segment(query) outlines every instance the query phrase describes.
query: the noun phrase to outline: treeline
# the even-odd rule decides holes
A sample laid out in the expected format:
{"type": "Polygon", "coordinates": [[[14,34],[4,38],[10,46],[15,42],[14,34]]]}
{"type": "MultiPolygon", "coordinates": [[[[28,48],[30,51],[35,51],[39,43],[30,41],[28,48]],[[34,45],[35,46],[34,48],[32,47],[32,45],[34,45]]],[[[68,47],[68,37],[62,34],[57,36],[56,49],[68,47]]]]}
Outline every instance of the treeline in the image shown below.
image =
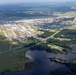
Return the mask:
{"type": "Polygon", "coordinates": [[[69,46],[69,42],[67,41],[62,41],[55,39],[51,38],[47,40],[47,44],[53,44],[64,48],[63,51],[68,52],[68,50],[72,50],[71,49],[69,46]]]}
{"type": "Polygon", "coordinates": [[[62,31],[53,37],[58,38],[62,38],[67,39],[65,38],[70,39],[72,40],[65,42],[68,43],[68,45],[76,44],[76,30],[69,30],[71,29],[67,30],[69,29],[66,29],[62,30],[62,31]]]}
{"type": "MultiPolygon", "coordinates": [[[[58,53],[58,51],[55,49],[50,49],[52,48],[48,46],[48,44],[41,41],[33,37],[29,37],[31,38],[28,38],[28,40],[24,47],[27,48],[29,48],[29,50],[44,50],[48,52],[57,53],[58,53]]],[[[60,53],[61,52],[59,52],[59,53],[60,53]]]]}
{"type": "Polygon", "coordinates": [[[48,74],[51,75],[75,75],[75,74],[69,71],[67,71],[55,70],[56,71],[52,71],[48,74]]]}
{"type": "Polygon", "coordinates": [[[26,47],[30,48],[31,46],[35,45],[39,42],[41,42],[41,41],[33,37],[28,37],[27,42],[24,47],[26,47]]]}
{"type": "Polygon", "coordinates": [[[65,29],[64,28],[61,32],[56,35],[55,34],[55,38],[61,37],[59,38],[65,38],[74,39],[75,38],[76,40],[76,30],[65,29]]]}
{"type": "Polygon", "coordinates": [[[52,35],[54,32],[46,31],[44,31],[44,33],[40,35],[38,35],[38,37],[45,38],[46,38],[52,35]]]}
{"type": "Polygon", "coordinates": [[[32,50],[45,50],[49,52],[52,52],[52,49],[46,44],[44,43],[40,43],[30,48],[32,50]]]}
{"type": "MultiPolygon", "coordinates": [[[[55,62],[58,63],[63,64],[68,67],[70,68],[69,73],[68,71],[64,71],[64,73],[62,70],[62,73],[59,71],[54,71],[52,75],[53,75],[57,72],[58,72],[56,75],[60,74],[58,75],[63,74],[61,75],[65,74],[64,75],[70,74],[68,75],[75,75],[76,73],[76,60],[64,60],[56,58],[50,58],[50,60],[55,62]]],[[[50,73],[52,73],[51,71],[50,73]]]]}

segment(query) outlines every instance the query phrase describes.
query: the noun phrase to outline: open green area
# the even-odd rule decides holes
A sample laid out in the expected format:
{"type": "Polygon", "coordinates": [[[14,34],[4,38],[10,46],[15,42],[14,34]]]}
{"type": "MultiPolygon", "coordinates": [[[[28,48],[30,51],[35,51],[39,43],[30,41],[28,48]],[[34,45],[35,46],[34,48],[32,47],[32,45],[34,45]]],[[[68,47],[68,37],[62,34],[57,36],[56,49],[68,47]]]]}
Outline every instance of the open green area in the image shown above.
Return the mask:
{"type": "Polygon", "coordinates": [[[20,35],[18,31],[14,31],[17,36],[21,36],[20,35]]]}
{"type": "Polygon", "coordinates": [[[30,64],[29,65],[29,68],[27,68],[26,64],[27,66],[27,62],[28,63],[32,63],[31,64],[32,65],[34,65],[34,63],[32,61],[25,57],[25,53],[26,49],[24,48],[20,49],[19,48],[19,52],[17,51],[13,51],[5,53],[0,55],[0,65],[1,69],[0,67],[0,73],[4,71],[9,70],[13,72],[14,71],[28,71],[33,67],[35,66],[30,66],[30,65],[30,64]]]}
{"type": "Polygon", "coordinates": [[[7,41],[7,39],[2,40],[1,38],[0,43],[0,52],[7,51],[5,50],[10,50],[11,43],[9,42],[11,41],[7,41]]]}
{"type": "Polygon", "coordinates": [[[75,24],[76,26],[76,19],[75,17],[72,23],[73,24],[75,24]]]}
{"type": "Polygon", "coordinates": [[[3,31],[2,30],[1,25],[0,28],[0,39],[4,37],[5,36],[3,31]]]}
{"type": "MultiPolygon", "coordinates": [[[[21,45],[28,45],[25,43],[20,44],[20,42],[7,41],[9,40],[6,38],[3,39],[1,39],[0,42],[0,65],[1,69],[0,67],[0,73],[5,71],[8,70],[13,72],[14,71],[27,71],[31,70],[35,65],[36,67],[36,63],[35,63],[27,58],[26,56],[25,58],[26,51],[30,48],[28,47],[24,47],[21,45]]],[[[29,44],[34,41],[36,41],[32,38],[29,38],[28,41],[29,44]]]]}
{"type": "Polygon", "coordinates": [[[0,32],[0,37],[3,36],[4,36],[4,32],[0,32]]]}
{"type": "Polygon", "coordinates": [[[23,45],[23,43],[14,41],[9,41],[8,38],[7,38],[3,36],[0,36],[3,38],[0,38],[0,52],[8,51],[14,49],[12,48],[16,48],[22,45],[23,45]]]}

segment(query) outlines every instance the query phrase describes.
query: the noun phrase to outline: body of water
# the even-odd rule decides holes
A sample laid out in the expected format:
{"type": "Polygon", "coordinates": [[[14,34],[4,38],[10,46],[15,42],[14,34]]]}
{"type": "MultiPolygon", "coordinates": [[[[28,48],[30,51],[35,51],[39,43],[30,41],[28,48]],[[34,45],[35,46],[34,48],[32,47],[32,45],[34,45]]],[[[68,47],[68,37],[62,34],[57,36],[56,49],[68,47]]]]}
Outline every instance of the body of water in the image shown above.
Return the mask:
{"type": "MultiPolygon", "coordinates": [[[[56,57],[57,58],[69,60],[75,60],[76,58],[76,54],[69,52],[67,53],[69,54],[56,54],[47,52],[44,50],[45,51],[36,50],[32,51],[30,50],[26,52],[26,57],[27,57],[31,60],[38,64],[38,65],[29,72],[28,73],[22,72],[12,72],[14,73],[8,72],[6,72],[2,75],[48,75],[50,71],[56,70],[60,69],[58,70],[70,70],[69,67],[67,67],[64,65],[58,63],[52,62],[51,62],[49,58],[56,57]]],[[[76,46],[72,46],[72,50],[75,51],[76,51],[76,46]]]]}

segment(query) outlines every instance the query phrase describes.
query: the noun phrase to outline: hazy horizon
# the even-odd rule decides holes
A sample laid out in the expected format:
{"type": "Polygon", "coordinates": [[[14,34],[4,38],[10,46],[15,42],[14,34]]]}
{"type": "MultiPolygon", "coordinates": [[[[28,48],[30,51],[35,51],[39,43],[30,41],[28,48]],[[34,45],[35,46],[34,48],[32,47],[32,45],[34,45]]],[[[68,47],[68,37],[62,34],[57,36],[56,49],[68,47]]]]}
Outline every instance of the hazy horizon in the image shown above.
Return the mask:
{"type": "Polygon", "coordinates": [[[69,1],[73,2],[76,1],[76,0],[52,0],[54,1],[46,0],[14,0],[16,1],[12,0],[0,0],[0,4],[9,4],[22,3],[40,3],[41,2],[42,3],[47,2],[47,3],[51,2],[55,3],[60,2],[71,2],[69,1]]]}

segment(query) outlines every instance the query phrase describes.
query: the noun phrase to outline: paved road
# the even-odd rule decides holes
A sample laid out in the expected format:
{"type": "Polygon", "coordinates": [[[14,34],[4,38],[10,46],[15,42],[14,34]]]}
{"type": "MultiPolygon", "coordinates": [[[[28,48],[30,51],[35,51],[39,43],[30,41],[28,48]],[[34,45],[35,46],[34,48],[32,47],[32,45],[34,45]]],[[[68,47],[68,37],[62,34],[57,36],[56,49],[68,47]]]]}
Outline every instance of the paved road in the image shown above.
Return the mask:
{"type": "MultiPolygon", "coordinates": [[[[36,45],[41,43],[44,42],[46,42],[47,39],[52,38],[62,30],[64,29],[65,28],[61,29],[52,35],[48,37],[43,40],[42,40],[38,38],[36,39],[38,39],[42,42],[38,42],[36,45]]],[[[14,50],[22,48],[22,47],[26,45],[22,45],[22,46],[17,47],[10,50],[4,51],[5,52],[0,52],[0,54],[6,53],[14,50]]]]}
{"type": "Polygon", "coordinates": [[[22,48],[24,48],[22,47],[26,45],[23,45],[18,47],[11,49],[13,50],[9,50],[2,52],[0,52],[0,54],[2,54],[12,51],[22,48]]]}

